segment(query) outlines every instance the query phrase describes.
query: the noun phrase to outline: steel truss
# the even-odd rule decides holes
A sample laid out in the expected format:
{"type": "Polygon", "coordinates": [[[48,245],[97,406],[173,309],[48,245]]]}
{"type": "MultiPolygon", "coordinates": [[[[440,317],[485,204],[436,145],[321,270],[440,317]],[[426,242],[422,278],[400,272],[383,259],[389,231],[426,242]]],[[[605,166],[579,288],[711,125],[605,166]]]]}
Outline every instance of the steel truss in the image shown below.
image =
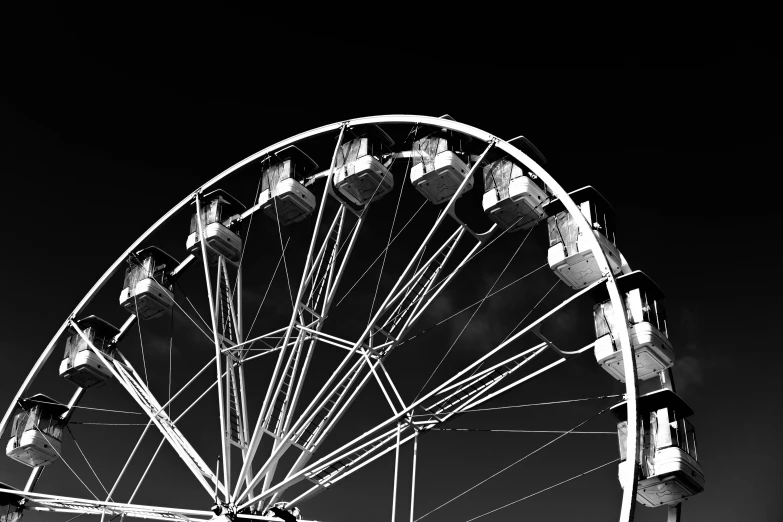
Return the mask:
{"type": "MultiPolygon", "coordinates": [[[[489,358],[527,334],[537,334],[540,323],[598,284],[606,284],[615,311],[624,314],[624,307],[605,256],[596,238],[587,237],[603,274],[602,280],[579,292],[422,397],[406,405],[383,363],[396,347],[405,342],[413,325],[498,229],[478,235],[459,220],[454,212],[456,201],[488,152],[495,147],[522,163],[549,187],[581,226],[589,227],[573,201],[547,172],[516,147],[478,129],[449,120],[415,116],[382,116],[342,122],[304,133],[269,147],[231,167],[184,199],[150,228],[112,265],[62,325],[26,379],[0,424],[2,434],[20,397],[25,394],[67,327],[75,329],[181,458],[211,498],[217,489],[227,504],[239,509],[272,505],[290,487],[306,479],[314,485],[288,504],[302,503],[422,433],[553,368],[593,346],[589,345],[575,352],[562,352],[546,340],[487,368],[480,368],[489,358]],[[162,406],[119,349],[114,357],[107,356],[93,345],[74,320],[126,258],[159,227],[193,200],[201,216],[201,195],[232,172],[254,160],[303,139],[340,131],[326,177],[322,202],[333,196],[340,204],[331,220],[325,220],[326,205],[321,203],[288,326],[248,341],[242,336],[242,265],[233,265],[205,242],[202,220],[197,218],[215,358],[162,406]],[[470,135],[487,144],[392,288],[358,338],[350,341],[322,332],[371,204],[358,214],[331,191],[337,153],[349,126],[394,122],[434,125],[470,135]],[[204,462],[166,413],[166,407],[214,362],[216,367],[216,386],[218,392],[223,480],[204,462]],[[333,452],[311,463],[313,456],[371,378],[379,385],[391,410],[391,417],[333,452]],[[278,334],[277,359],[260,412],[251,433],[247,408],[244,362],[250,359],[247,348],[255,342],[273,338],[278,334]],[[347,352],[334,372],[306,406],[297,408],[315,347],[320,342],[338,347],[347,352]],[[275,484],[277,464],[292,446],[301,451],[293,467],[275,484]],[[549,349],[558,356],[556,361],[513,380],[528,364],[549,349]],[[274,439],[272,451],[257,471],[252,470],[262,436],[266,435],[274,439]],[[449,221],[458,225],[440,245],[434,245],[434,235],[449,221]],[[475,243],[461,260],[452,259],[457,246],[468,237],[475,243]],[[241,451],[242,465],[236,478],[231,470],[231,446],[241,451]],[[348,232],[347,215],[356,215],[356,224],[348,232]],[[210,257],[218,259],[213,269],[207,261],[210,257]]],[[[21,495],[38,505],[35,509],[172,520],[203,520],[210,512],[91,501],[31,492],[41,472],[35,469],[21,495]]],[[[628,419],[638,422],[636,376],[627,329],[620,329],[619,341],[625,365],[628,419]]],[[[620,520],[632,520],[637,478],[635,470],[626,474],[620,520]]],[[[198,256],[189,255],[169,276],[175,278],[196,261],[198,256]]],[[[636,454],[638,429],[628,429],[628,454],[636,454]]],[[[114,340],[118,344],[138,319],[131,315],[114,340]]],[[[232,217],[227,223],[245,220],[261,208],[258,204],[241,215],[232,217]]],[[[84,394],[79,389],[69,403],[68,416],[84,394]]],[[[271,517],[240,515],[251,520],[277,520],[271,517]]]]}

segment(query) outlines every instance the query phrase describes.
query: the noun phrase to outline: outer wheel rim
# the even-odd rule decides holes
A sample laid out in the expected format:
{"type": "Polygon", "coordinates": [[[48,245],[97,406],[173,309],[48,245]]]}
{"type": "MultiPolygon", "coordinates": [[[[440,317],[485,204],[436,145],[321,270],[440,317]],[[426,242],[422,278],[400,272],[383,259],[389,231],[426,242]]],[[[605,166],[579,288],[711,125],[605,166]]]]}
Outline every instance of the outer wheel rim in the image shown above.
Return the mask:
{"type": "MultiPolygon", "coordinates": [[[[192,192],[159,219],[132,244],[107,270],[92,287],[57,331],[37,361],[14,398],[0,423],[0,434],[4,433],[17,402],[27,391],[40,370],[56,348],[57,342],[68,327],[71,320],[80,314],[131,254],[157,230],[192,201],[199,194],[209,189],[242,167],[274,151],[308,138],[336,132],[345,126],[394,123],[431,125],[462,133],[495,146],[525,166],[542,180],[556,197],[560,199],[582,229],[589,230],[591,227],[567,192],[545,170],[526,154],[514,146],[481,129],[451,120],[425,116],[407,115],[386,115],[360,118],[334,123],[304,132],[276,143],[251,155],[220,173],[192,192]]],[[[619,328],[619,341],[626,377],[626,390],[629,426],[631,419],[635,420],[636,429],[628,429],[628,455],[635,455],[638,451],[638,426],[639,420],[636,401],[638,396],[637,375],[628,328],[619,328]]],[[[617,289],[615,279],[605,255],[594,235],[587,235],[587,239],[605,278],[613,308],[619,314],[625,314],[625,306],[617,289]]],[[[623,497],[620,516],[621,522],[632,520],[635,505],[637,474],[633,461],[627,461],[632,472],[623,474],[623,497]]],[[[625,324],[619,320],[617,324],[625,324]]]]}

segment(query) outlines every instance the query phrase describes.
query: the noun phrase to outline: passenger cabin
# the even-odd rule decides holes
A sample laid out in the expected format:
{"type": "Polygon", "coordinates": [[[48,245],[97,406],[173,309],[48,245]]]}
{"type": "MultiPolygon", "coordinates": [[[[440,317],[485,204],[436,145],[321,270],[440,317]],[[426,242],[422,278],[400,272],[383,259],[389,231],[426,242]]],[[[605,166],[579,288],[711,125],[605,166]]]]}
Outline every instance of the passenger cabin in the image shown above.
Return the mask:
{"type": "MultiPolygon", "coordinates": [[[[468,158],[462,151],[461,143],[468,137],[463,138],[447,129],[442,129],[414,142],[412,149],[412,166],[410,176],[411,183],[421,194],[434,204],[439,204],[449,201],[455,193],[469,172],[469,165],[465,163],[468,158]]],[[[459,197],[466,192],[472,189],[474,182],[472,175],[459,197]]]]}
{"type": "Polygon", "coordinates": [[[44,395],[38,394],[19,401],[20,409],[13,419],[10,438],[7,445],[7,456],[30,467],[45,466],[57,460],[62,450],[62,434],[65,423],[61,418],[68,410],[67,406],[58,403],[44,395]]]}
{"type": "Polygon", "coordinates": [[[141,319],[153,319],[161,316],[173,306],[173,287],[167,275],[179,264],[177,260],[160,249],[153,246],[143,249],[130,256],[128,260],[129,267],[126,269],[124,283],[120,298],[120,305],[130,313],[135,314],[141,319]]]}
{"type": "Polygon", "coordinates": [[[485,214],[503,229],[511,232],[530,229],[546,217],[544,206],[549,200],[544,184],[530,171],[516,162],[511,157],[507,156],[490,162],[483,168],[484,192],[482,203],[485,214]]]}
{"type": "MultiPolygon", "coordinates": [[[[113,376],[107,367],[106,368],[100,358],[91,350],[89,345],[80,334],[71,329],[72,335],[67,338],[64,357],[60,365],[59,375],[82,388],[89,388],[102,385],[113,376]]],[[[111,357],[114,351],[113,338],[120,333],[118,328],[95,316],[90,316],[76,321],[78,326],[93,345],[105,355],[111,357]]]]}
{"type": "MultiPolygon", "coordinates": [[[[637,493],[637,501],[645,506],[652,507],[677,503],[704,490],[705,478],[697,457],[696,436],[693,426],[686,418],[694,414],[689,406],[675,393],[668,389],[661,389],[639,397],[637,404],[640,418],[639,449],[636,459],[640,472],[637,493]]],[[[627,403],[623,402],[612,407],[611,411],[620,421],[617,426],[621,461],[627,460],[627,403]]],[[[620,482],[623,483],[621,474],[629,472],[622,461],[619,467],[620,482]]]]}
{"type": "MultiPolygon", "coordinates": [[[[23,513],[22,502],[24,497],[23,496],[11,493],[0,493],[0,522],[15,522],[21,519],[23,513]]],[[[0,482],[0,489],[13,490],[17,489],[0,482]]]]}
{"type": "MultiPolygon", "coordinates": [[[[588,241],[587,231],[582,230],[559,199],[555,199],[545,206],[549,236],[548,262],[550,267],[560,279],[574,289],[580,289],[602,278],[602,274],[588,241]]],[[[577,190],[569,194],[591,226],[591,230],[602,247],[614,274],[620,273],[622,264],[620,253],[615,244],[614,232],[615,228],[614,211],[607,201],[592,187],[587,186],[577,190]]]]}
{"type": "MultiPolygon", "coordinates": [[[[659,287],[642,272],[636,271],[616,278],[618,289],[624,300],[627,314],[626,318],[632,347],[635,355],[638,380],[651,379],[674,364],[674,351],[668,336],[665,310],[662,303],[664,296],[659,287]]],[[[593,291],[599,302],[593,308],[596,338],[594,349],[596,360],[602,368],[619,381],[625,382],[625,376],[622,353],[619,345],[618,328],[626,325],[617,324],[617,315],[614,311],[605,286],[601,285],[593,291]]]]}
{"type": "Polygon", "coordinates": [[[318,167],[317,163],[293,144],[276,152],[271,160],[263,163],[262,180],[261,190],[258,202],[264,214],[276,221],[282,226],[300,222],[313,212],[316,206],[316,198],[303,184],[306,177],[314,172],[318,167]]]}
{"type": "MultiPolygon", "coordinates": [[[[223,256],[232,263],[238,263],[241,253],[242,241],[237,233],[223,223],[233,216],[242,213],[246,208],[242,203],[223,190],[219,189],[203,196],[201,205],[201,218],[203,231],[206,241],[208,256],[213,262],[217,260],[217,255],[223,256]]],[[[196,219],[195,208],[190,225],[189,235],[186,242],[186,247],[188,252],[195,255],[201,255],[201,247],[198,223],[196,219]]]]}
{"type": "Polygon", "coordinates": [[[384,147],[389,148],[395,143],[389,135],[376,125],[370,125],[346,130],[346,140],[337,151],[333,181],[334,188],[344,197],[354,204],[361,206],[381,198],[392,190],[394,185],[393,177],[387,168],[380,160],[384,147]]]}

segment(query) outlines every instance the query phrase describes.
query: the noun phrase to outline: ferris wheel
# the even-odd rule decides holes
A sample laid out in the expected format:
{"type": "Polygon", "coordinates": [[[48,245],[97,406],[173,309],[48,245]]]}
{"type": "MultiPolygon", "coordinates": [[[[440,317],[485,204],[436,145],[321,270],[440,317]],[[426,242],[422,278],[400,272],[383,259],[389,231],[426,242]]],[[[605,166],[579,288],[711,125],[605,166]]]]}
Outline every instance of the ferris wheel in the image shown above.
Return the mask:
{"type": "MultiPolygon", "coordinates": [[[[622,522],[633,519],[636,502],[649,507],[665,506],[670,520],[679,520],[681,503],[705,489],[689,407],[675,391],[671,369],[675,363],[660,289],[645,273],[633,270],[619,249],[613,207],[590,185],[567,193],[543,167],[545,157],[523,136],[509,141],[447,117],[391,115],[353,119],[317,128],[276,143],[235,164],[186,196],[120,255],[59,328],[8,405],[0,425],[8,458],[1,468],[29,469],[26,481],[15,486],[0,484],[0,518],[6,522],[37,512],[161,520],[341,520],[340,514],[319,512],[317,499],[353,488],[385,457],[394,463],[388,485],[392,520],[433,520],[469,492],[539,451],[560,443],[599,415],[614,416],[620,451],[616,458],[502,504],[478,506],[465,520],[479,519],[600,469],[618,470],[618,505],[612,508],[622,522]],[[499,405],[492,400],[525,389],[571,366],[598,368],[583,379],[622,387],[585,420],[558,431],[537,450],[513,456],[491,476],[475,476],[469,489],[434,493],[417,461],[421,437],[445,430],[470,414],[499,405]],[[149,473],[162,448],[176,455],[188,480],[187,506],[138,502],[138,492],[172,482],[149,473]],[[460,350],[459,340],[491,299],[509,299],[513,292],[526,298],[490,320],[505,326],[504,339],[483,338],[480,349],[460,350]],[[113,424],[139,427],[127,449],[100,450],[102,460],[115,461],[113,478],[88,458],[113,424]],[[530,271],[507,285],[502,277],[514,259],[527,258],[530,271]],[[408,494],[402,495],[402,449],[413,448],[408,494]],[[591,326],[588,338],[569,331],[576,309],[591,326]],[[460,289],[480,297],[456,312],[449,303],[460,289]],[[442,333],[442,325],[462,319],[454,339],[442,333]],[[134,415],[135,423],[116,423],[102,415],[134,415]],[[545,250],[528,247],[536,235],[547,241],[545,250]],[[160,441],[152,455],[145,446],[157,431],[160,441]],[[659,383],[640,395],[639,383],[659,383]],[[183,383],[172,387],[173,367],[183,383]]],[[[467,444],[455,459],[490,449],[467,444]]]]}

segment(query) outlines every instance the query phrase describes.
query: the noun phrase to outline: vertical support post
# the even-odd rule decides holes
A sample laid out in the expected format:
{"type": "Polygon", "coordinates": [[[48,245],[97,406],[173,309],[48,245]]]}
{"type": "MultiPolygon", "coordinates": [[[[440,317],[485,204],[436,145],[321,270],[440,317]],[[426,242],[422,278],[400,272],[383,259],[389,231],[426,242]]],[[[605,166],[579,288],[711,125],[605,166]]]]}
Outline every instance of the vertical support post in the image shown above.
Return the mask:
{"type": "MultiPolygon", "coordinates": [[[[313,233],[307,255],[300,285],[292,314],[282,345],[277,362],[272,374],[264,401],[249,445],[248,450],[238,477],[236,486],[232,496],[235,497],[240,496],[241,484],[249,474],[249,467],[256,453],[262,434],[262,425],[273,396],[278,375],[286,355],[286,347],[301,307],[300,303],[304,292],[314,249],[325,210],[329,186],[332,181],[338,153],[341,146],[347,124],[347,122],[341,125],[339,135],[331,161],[330,172],[327,178],[313,233]]],[[[271,458],[279,458],[274,449],[271,458]]],[[[266,472],[266,468],[262,467],[259,473],[266,472]]],[[[258,483],[255,477],[250,484],[258,483]]],[[[285,445],[284,441],[281,446],[285,445]]]]}
{"type": "MultiPolygon", "coordinates": [[[[249,419],[247,411],[246,393],[246,389],[243,363],[241,363],[238,368],[240,388],[242,408],[243,423],[243,436],[246,447],[242,449],[242,454],[243,462],[247,459],[248,451],[247,445],[249,442],[249,432],[248,421],[249,419]]],[[[252,475],[252,465],[247,468],[252,475]]],[[[246,481],[248,486],[250,480],[249,476],[246,481]]],[[[238,484],[242,484],[241,477],[238,481],[238,484]]],[[[253,492],[251,487],[250,494],[253,497],[253,492]]]]}
{"type": "MultiPolygon", "coordinates": [[[[240,395],[242,422],[242,427],[243,431],[242,436],[245,446],[243,450],[243,459],[247,451],[247,445],[249,441],[248,416],[247,411],[246,388],[243,365],[244,357],[240,353],[238,368],[238,386],[240,395]]],[[[236,296],[237,307],[236,305],[237,314],[236,337],[238,344],[245,342],[243,326],[243,313],[242,272],[242,266],[240,262],[237,273],[236,296]]]]}
{"type": "Polygon", "coordinates": [[[675,505],[668,505],[667,522],[680,522],[681,518],[681,513],[682,503],[679,503],[675,505]]]}
{"type": "Polygon", "coordinates": [[[235,326],[236,328],[236,338],[238,344],[244,342],[243,329],[243,320],[242,289],[242,266],[240,262],[237,273],[236,285],[236,289],[235,293],[236,297],[236,308],[237,322],[235,326]]]}
{"type": "Polygon", "coordinates": [[[323,291],[324,298],[322,304],[322,310],[328,310],[328,298],[333,288],[335,272],[335,266],[340,249],[339,247],[342,237],[346,214],[344,205],[340,209],[341,214],[336,237],[334,246],[330,254],[328,278],[323,291]]]}
{"type": "Polygon", "coordinates": [[[416,430],[414,437],[413,459],[412,480],[411,492],[410,511],[410,522],[414,522],[415,489],[416,481],[417,450],[418,448],[418,430],[416,430]]]}
{"type": "MultiPolygon", "coordinates": [[[[220,316],[223,311],[222,308],[221,299],[223,290],[222,287],[222,255],[218,259],[213,293],[214,297],[214,314],[215,320],[213,324],[217,326],[221,326],[220,316]]],[[[223,327],[219,333],[223,334],[223,327]]]]}
{"type": "MultiPolygon", "coordinates": [[[[219,268],[216,280],[217,293],[216,298],[217,299],[216,308],[218,311],[218,315],[223,315],[222,325],[224,329],[230,319],[233,328],[236,342],[239,343],[236,339],[237,323],[236,310],[234,302],[234,293],[231,289],[231,283],[227,265],[222,255],[219,262],[219,268]],[[225,296],[221,293],[225,291],[225,296]],[[221,302],[225,300],[225,305],[221,302]],[[222,288],[225,284],[225,290],[222,288]]],[[[226,335],[224,330],[222,335],[226,335]]]]}
{"type": "Polygon", "coordinates": [[[342,279],[348,260],[351,258],[353,250],[360,232],[370,208],[365,207],[364,212],[359,216],[357,221],[354,226],[350,239],[346,239],[348,245],[340,263],[340,266],[336,274],[334,281],[330,283],[328,288],[327,297],[324,302],[324,310],[328,311],[336,294],[336,289],[339,285],[342,279]]]}
{"type": "MultiPolygon", "coordinates": [[[[228,480],[231,475],[231,457],[230,434],[230,419],[231,413],[230,405],[232,380],[235,376],[234,369],[233,370],[234,361],[233,357],[228,353],[226,353],[225,358],[226,365],[225,378],[225,419],[224,431],[227,432],[227,450],[225,467],[224,468],[224,480],[228,480]]],[[[238,398],[234,397],[237,399],[237,410],[239,410],[238,398]]],[[[239,411],[237,413],[239,416],[239,411]]]]}
{"type": "MultiPolygon", "coordinates": [[[[241,451],[243,460],[247,457],[249,440],[249,430],[248,423],[249,419],[247,411],[247,403],[246,399],[247,393],[244,372],[244,356],[239,352],[238,354],[239,360],[237,369],[238,381],[237,385],[239,390],[239,403],[238,408],[242,408],[238,413],[242,419],[242,431],[241,435],[244,446],[241,451]]],[[[241,260],[237,270],[236,289],[235,293],[236,299],[236,338],[238,345],[245,341],[244,335],[243,304],[243,281],[242,277],[243,271],[241,260]]],[[[241,479],[237,482],[241,484],[241,479]]]]}
{"type": "MultiPolygon", "coordinates": [[[[217,460],[215,471],[215,475],[217,479],[219,477],[220,465],[220,461],[221,457],[222,456],[218,455],[217,460]]],[[[216,481],[214,495],[213,494],[214,498],[216,504],[219,504],[219,500],[217,495],[218,491],[218,481],[216,481]]]]}
{"type": "MultiPolygon", "coordinates": [[[[220,431],[221,447],[221,451],[223,463],[224,481],[226,490],[225,501],[229,503],[231,498],[230,479],[231,479],[228,468],[228,454],[226,430],[227,425],[225,413],[222,380],[222,357],[215,306],[208,263],[206,241],[203,228],[200,199],[200,192],[196,197],[195,201],[196,205],[196,219],[198,227],[201,250],[207,288],[214,342],[216,353],[216,362],[220,431]]],[[[220,481],[216,473],[216,483],[220,481]]]]}
{"type": "Polygon", "coordinates": [[[397,497],[398,481],[399,461],[401,428],[401,424],[399,421],[397,425],[396,442],[395,467],[394,478],[393,494],[392,513],[391,522],[395,522],[396,514],[396,505],[397,497]]]}
{"type": "Polygon", "coordinates": [[[33,469],[27,481],[24,490],[26,492],[32,492],[34,489],[45,467],[46,466],[38,466],[33,469]]]}

